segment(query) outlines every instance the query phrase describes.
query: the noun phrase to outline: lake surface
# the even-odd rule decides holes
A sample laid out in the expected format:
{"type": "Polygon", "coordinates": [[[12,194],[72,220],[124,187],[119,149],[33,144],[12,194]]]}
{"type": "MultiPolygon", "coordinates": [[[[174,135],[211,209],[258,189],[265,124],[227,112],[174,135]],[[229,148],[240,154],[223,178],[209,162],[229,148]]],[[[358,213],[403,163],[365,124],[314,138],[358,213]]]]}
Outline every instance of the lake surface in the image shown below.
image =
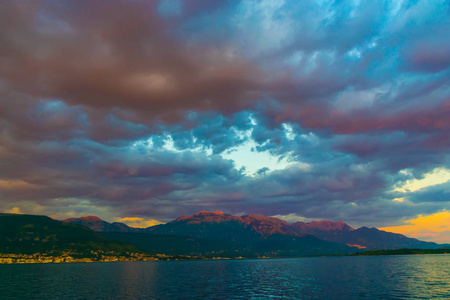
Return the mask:
{"type": "Polygon", "coordinates": [[[333,257],[298,258],[292,259],[181,261],[131,262],[99,263],[0,265],[0,299],[7,299],[450,299],[450,255],[412,255],[407,256],[333,257]]]}

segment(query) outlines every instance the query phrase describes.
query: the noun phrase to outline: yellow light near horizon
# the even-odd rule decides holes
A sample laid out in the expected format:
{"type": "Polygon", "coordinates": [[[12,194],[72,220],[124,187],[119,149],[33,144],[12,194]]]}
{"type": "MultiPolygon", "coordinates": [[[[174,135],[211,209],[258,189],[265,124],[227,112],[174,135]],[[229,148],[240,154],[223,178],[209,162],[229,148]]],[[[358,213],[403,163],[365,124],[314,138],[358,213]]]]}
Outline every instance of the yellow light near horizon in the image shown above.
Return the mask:
{"type": "Polygon", "coordinates": [[[122,218],[118,219],[118,222],[122,222],[131,227],[140,228],[145,228],[161,224],[165,224],[161,222],[156,220],[151,219],[147,219],[136,217],[124,217],[126,218],[122,218]]]}
{"type": "Polygon", "coordinates": [[[23,213],[20,208],[21,207],[14,206],[16,207],[13,207],[5,211],[6,213],[17,214],[23,214],[23,213]]]}
{"type": "Polygon", "coordinates": [[[24,188],[35,187],[35,185],[33,184],[28,183],[22,180],[0,180],[0,188],[5,189],[11,189],[24,188]]]}
{"type": "Polygon", "coordinates": [[[404,198],[402,197],[398,198],[395,198],[391,201],[404,202],[404,198]]]}
{"type": "Polygon", "coordinates": [[[446,210],[428,216],[420,215],[416,218],[406,221],[406,225],[393,226],[389,227],[382,227],[378,229],[382,230],[389,232],[398,233],[411,237],[439,243],[450,243],[450,212],[446,210]]]}

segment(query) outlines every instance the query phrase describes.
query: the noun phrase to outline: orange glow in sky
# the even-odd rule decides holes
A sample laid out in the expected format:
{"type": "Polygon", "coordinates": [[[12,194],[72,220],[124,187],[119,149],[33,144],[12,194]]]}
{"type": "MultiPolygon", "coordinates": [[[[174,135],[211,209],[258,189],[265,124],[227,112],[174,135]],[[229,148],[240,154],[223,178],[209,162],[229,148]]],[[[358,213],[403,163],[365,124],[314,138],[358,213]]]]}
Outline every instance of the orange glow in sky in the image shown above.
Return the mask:
{"type": "Polygon", "coordinates": [[[444,210],[444,211],[430,215],[426,216],[420,214],[417,218],[406,221],[406,225],[395,226],[389,227],[382,227],[378,229],[382,230],[397,233],[403,234],[409,237],[416,238],[422,240],[435,242],[440,243],[450,243],[450,211],[444,210]]]}
{"type": "Polygon", "coordinates": [[[151,219],[147,219],[136,217],[124,217],[126,218],[121,218],[117,221],[120,222],[124,223],[127,225],[131,227],[141,228],[145,228],[153,226],[160,224],[164,224],[163,223],[156,220],[151,219]]]}

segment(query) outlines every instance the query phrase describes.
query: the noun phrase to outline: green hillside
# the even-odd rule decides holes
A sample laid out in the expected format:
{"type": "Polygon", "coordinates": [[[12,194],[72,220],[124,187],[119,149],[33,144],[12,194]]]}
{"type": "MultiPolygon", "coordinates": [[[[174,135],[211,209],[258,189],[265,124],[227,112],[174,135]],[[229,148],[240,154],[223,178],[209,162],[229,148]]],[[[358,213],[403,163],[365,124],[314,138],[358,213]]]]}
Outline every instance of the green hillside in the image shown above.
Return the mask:
{"type": "Polygon", "coordinates": [[[61,251],[68,251],[80,253],[90,253],[93,251],[106,251],[120,253],[130,252],[139,253],[144,252],[132,245],[115,241],[111,241],[87,228],[83,226],[74,224],[60,222],[45,216],[6,214],[0,214],[0,253],[13,253],[28,254],[61,251]]]}

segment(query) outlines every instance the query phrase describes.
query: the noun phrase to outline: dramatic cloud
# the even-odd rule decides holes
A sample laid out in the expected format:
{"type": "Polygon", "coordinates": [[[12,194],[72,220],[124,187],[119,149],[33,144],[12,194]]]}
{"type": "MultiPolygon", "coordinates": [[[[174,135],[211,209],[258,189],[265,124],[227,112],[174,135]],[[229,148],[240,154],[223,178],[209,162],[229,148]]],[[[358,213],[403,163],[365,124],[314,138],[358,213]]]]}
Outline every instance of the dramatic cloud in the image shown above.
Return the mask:
{"type": "Polygon", "coordinates": [[[0,210],[12,212],[48,214],[60,218],[88,215],[97,215],[110,221],[124,220],[132,224],[149,224],[155,220],[163,222],[204,209],[240,213],[257,213],[280,216],[289,220],[327,219],[348,222],[352,225],[386,226],[401,225],[404,220],[420,220],[450,210],[448,175],[450,167],[450,11],[448,1],[236,1],[7,1],[0,4],[0,210]]]}

